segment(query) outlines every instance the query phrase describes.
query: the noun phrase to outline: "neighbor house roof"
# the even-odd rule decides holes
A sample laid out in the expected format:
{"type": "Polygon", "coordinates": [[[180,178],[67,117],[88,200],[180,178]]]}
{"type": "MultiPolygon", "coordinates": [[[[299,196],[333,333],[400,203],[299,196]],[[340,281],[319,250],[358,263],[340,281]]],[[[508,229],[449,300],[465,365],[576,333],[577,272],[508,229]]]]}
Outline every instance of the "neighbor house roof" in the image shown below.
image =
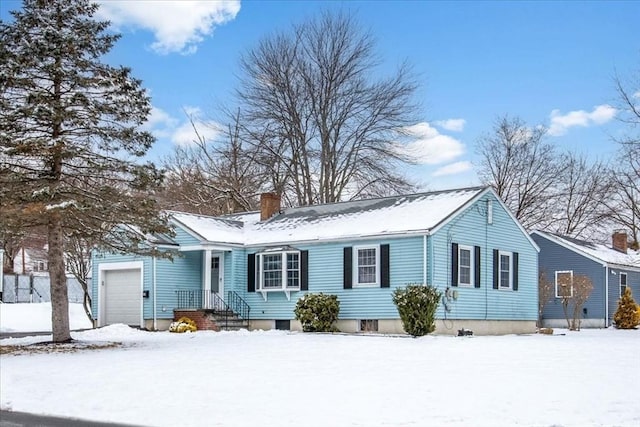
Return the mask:
{"type": "Polygon", "coordinates": [[[460,189],[327,204],[302,207],[288,208],[265,221],[259,221],[259,213],[253,212],[216,217],[177,212],[170,212],[172,219],[202,241],[256,246],[332,240],[415,233],[426,233],[445,223],[447,219],[491,189],[484,187],[472,187],[460,189]]]}
{"type": "Polygon", "coordinates": [[[540,231],[535,231],[531,234],[536,234],[545,238],[553,242],[576,252],[603,264],[630,267],[640,269],[640,251],[636,251],[628,249],[626,254],[614,249],[609,245],[598,243],[590,242],[556,234],[540,231]]]}

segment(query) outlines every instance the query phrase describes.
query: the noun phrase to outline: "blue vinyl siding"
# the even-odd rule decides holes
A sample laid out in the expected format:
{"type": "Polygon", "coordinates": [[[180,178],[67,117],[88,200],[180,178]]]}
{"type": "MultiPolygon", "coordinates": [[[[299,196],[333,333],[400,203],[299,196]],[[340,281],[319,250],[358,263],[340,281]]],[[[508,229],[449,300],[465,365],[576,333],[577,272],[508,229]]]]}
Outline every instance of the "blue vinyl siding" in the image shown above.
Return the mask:
{"type": "MultiPolygon", "coordinates": [[[[331,294],[337,295],[340,302],[339,318],[346,319],[375,318],[380,319],[398,318],[397,310],[392,301],[393,289],[415,283],[422,283],[423,271],[423,238],[418,236],[400,239],[356,241],[302,246],[298,249],[309,251],[309,292],[331,294]],[[377,245],[390,244],[390,288],[372,287],[347,289],[343,288],[343,248],[361,245],[377,245]]],[[[251,318],[256,319],[294,319],[293,312],[297,299],[306,293],[305,291],[292,291],[290,302],[283,292],[269,292],[266,302],[260,292],[246,292],[246,255],[255,251],[247,250],[243,258],[245,262],[236,264],[244,273],[244,286],[240,293],[251,307],[251,318]]]]}
{"type": "Polygon", "coordinates": [[[458,298],[450,300],[448,304],[450,311],[446,311],[442,303],[437,312],[437,318],[487,320],[536,320],[538,292],[537,280],[538,270],[537,250],[517,225],[491,194],[487,194],[483,198],[460,214],[435,233],[430,246],[433,256],[431,283],[443,292],[451,285],[451,243],[470,246],[481,246],[481,282],[479,288],[458,286],[453,288],[458,294],[458,298]],[[517,291],[498,289],[493,289],[493,249],[508,252],[517,252],[519,256],[519,285],[517,291]],[[486,210],[488,198],[492,200],[493,212],[493,224],[488,224],[486,210]]]}
{"type": "Polygon", "coordinates": [[[545,306],[543,313],[543,319],[565,319],[560,298],[555,298],[555,271],[573,271],[573,275],[585,275],[592,281],[593,291],[584,306],[587,310],[587,314],[582,318],[605,319],[605,279],[606,275],[605,268],[602,264],[597,262],[536,234],[531,235],[541,249],[539,257],[539,268],[552,283],[554,296],[545,306]]]}
{"type": "Polygon", "coordinates": [[[180,227],[176,226],[174,229],[176,235],[171,239],[182,246],[189,245],[196,245],[202,242],[190,234],[180,227]]]}
{"type": "MultiPolygon", "coordinates": [[[[188,251],[182,252],[172,260],[160,259],[156,261],[157,318],[161,319],[166,318],[173,318],[173,310],[177,304],[177,290],[189,290],[200,291],[202,288],[202,275],[203,255],[202,251],[188,251]]],[[[144,309],[144,315],[145,319],[149,319],[153,318],[153,298],[151,297],[149,301],[145,301],[144,309]]]]}
{"type": "Polygon", "coordinates": [[[620,296],[620,273],[627,273],[627,286],[631,288],[633,297],[636,303],[640,303],[640,271],[633,271],[613,266],[608,269],[609,279],[609,321],[612,322],[614,314],[616,310],[620,296]]]}

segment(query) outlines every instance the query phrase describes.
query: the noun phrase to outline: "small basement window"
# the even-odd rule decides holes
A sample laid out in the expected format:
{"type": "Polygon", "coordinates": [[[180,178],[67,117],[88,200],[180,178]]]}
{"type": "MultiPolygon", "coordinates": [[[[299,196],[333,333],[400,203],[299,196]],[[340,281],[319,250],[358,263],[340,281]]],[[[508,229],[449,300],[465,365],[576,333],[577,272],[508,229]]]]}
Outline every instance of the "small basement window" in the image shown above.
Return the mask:
{"type": "Polygon", "coordinates": [[[378,332],[378,320],[376,319],[362,319],[364,320],[360,320],[360,331],[363,332],[378,332]]]}
{"type": "Polygon", "coordinates": [[[275,320],[275,329],[278,330],[290,330],[290,320],[275,320]]]}

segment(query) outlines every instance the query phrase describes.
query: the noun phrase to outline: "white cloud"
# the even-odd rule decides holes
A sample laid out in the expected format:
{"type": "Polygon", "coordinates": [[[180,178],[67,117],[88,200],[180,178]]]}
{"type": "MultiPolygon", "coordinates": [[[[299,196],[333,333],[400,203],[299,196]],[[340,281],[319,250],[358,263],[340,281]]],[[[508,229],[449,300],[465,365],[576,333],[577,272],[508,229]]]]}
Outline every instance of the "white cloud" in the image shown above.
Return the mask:
{"type": "Polygon", "coordinates": [[[196,52],[198,44],[211,35],[216,27],[234,19],[240,9],[240,0],[211,0],[207,1],[189,0],[152,0],[142,1],[124,0],[120,1],[108,0],[101,0],[99,14],[101,18],[110,20],[117,27],[141,28],[153,32],[156,41],[150,47],[158,53],[165,54],[176,52],[184,54],[191,54],[196,52]]]}
{"type": "Polygon", "coordinates": [[[640,91],[638,91],[634,93],[633,96],[635,98],[636,98],[640,99],[640,91]]]}
{"type": "Polygon", "coordinates": [[[446,119],[448,120],[435,121],[433,124],[443,129],[456,132],[460,132],[464,130],[464,127],[466,123],[466,119],[446,119]]]}
{"type": "Polygon", "coordinates": [[[472,169],[472,163],[468,161],[462,161],[449,164],[438,169],[432,173],[432,176],[436,177],[450,175],[455,175],[472,169]]]}
{"type": "Polygon", "coordinates": [[[198,137],[193,127],[195,124],[198,134],[207,141],[211,141],[216,139],[223,133],[223,127],[215,121],[202,119],[202,111],[197,107],[185,106],[183,109],[186,115],[185,119],[181,121],[158,107],[152,107],[151,113],[148,120],[142,127],[145,130],[150,131],[157,139],[167,139],[178,145],[187,145],[195,143],[198,137]],[[193,126],[190,120],[189,119],[193,120],[193,126]]]}
{"type": "Polygon", "coordinates": [[[157,138],[165,138],[170,136],[173,130],[178,123],[178,120],[174,118],[162,109],[156,107],[152,107],[150,115],[146,123],[143,125],[143,129],[151,132],[157,138]]]}
{"type": "Polygon", "coordinates": [[[463,143],[456,139],[447,135],[440,134],[437,129],[433,128],[427,122],[422,122],[405,129],[412,140],[404,146],[404,152],[423,164],[438,164],[448,162],[465,153],[465,148],[463,143]]]}
{"type": "Polygon", "coordinates": [[[184,107],[187,118],[183,123],[176,127],[171,134],[171,141],[177,145],[187,145],[194,144],[198,139],[199,134],[206,142],[218,139],[223,132],[223,126],[216,122],[211,120],[205,120],[201,118],[202,114],[201,110],[197,107],[188,107],[184,107]],[[194,125],[197,130],[197,135],[194,129],[194,125]]]}
{"type": "Polygon", "coordinates": [[[588,127],[594,125],[601,125],[613,119],[617,111],[614,107],[606,104],[595,106],[592,112],[588,112],[583,110],[572,111],[563,115],[556,109],[552,111],[550,115],[551,121],[548,133],[553,136],[558,136],[566,134],[571,127],[588,127]]]}

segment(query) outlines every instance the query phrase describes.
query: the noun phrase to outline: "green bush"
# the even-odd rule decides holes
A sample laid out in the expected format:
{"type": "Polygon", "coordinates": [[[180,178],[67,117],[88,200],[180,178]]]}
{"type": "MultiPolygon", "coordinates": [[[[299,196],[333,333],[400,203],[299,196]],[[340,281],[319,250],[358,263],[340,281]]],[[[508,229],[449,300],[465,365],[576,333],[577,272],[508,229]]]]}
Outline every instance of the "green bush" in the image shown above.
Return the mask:
{"type": "Polygon", "coordinates": [[[336,332],[338,331],[333,324],[337,320],[339,311],[339,302],[336,295],[327,295],[322,293],[316,294],[308,293],[298,300],[294,312],[297,320],[301,322],[303,331],[308,332],[336,332]]]}
{"type": "Polygon", "coordinates": [[[435,287],[428,285],[409,285],[405,288],[399,288],[394,291],[393,296],[393,301],[397,307],[405,331],[412,336],[422,336],[430,333],[435,330],[435,314],[442,294],[435,287]]]}

